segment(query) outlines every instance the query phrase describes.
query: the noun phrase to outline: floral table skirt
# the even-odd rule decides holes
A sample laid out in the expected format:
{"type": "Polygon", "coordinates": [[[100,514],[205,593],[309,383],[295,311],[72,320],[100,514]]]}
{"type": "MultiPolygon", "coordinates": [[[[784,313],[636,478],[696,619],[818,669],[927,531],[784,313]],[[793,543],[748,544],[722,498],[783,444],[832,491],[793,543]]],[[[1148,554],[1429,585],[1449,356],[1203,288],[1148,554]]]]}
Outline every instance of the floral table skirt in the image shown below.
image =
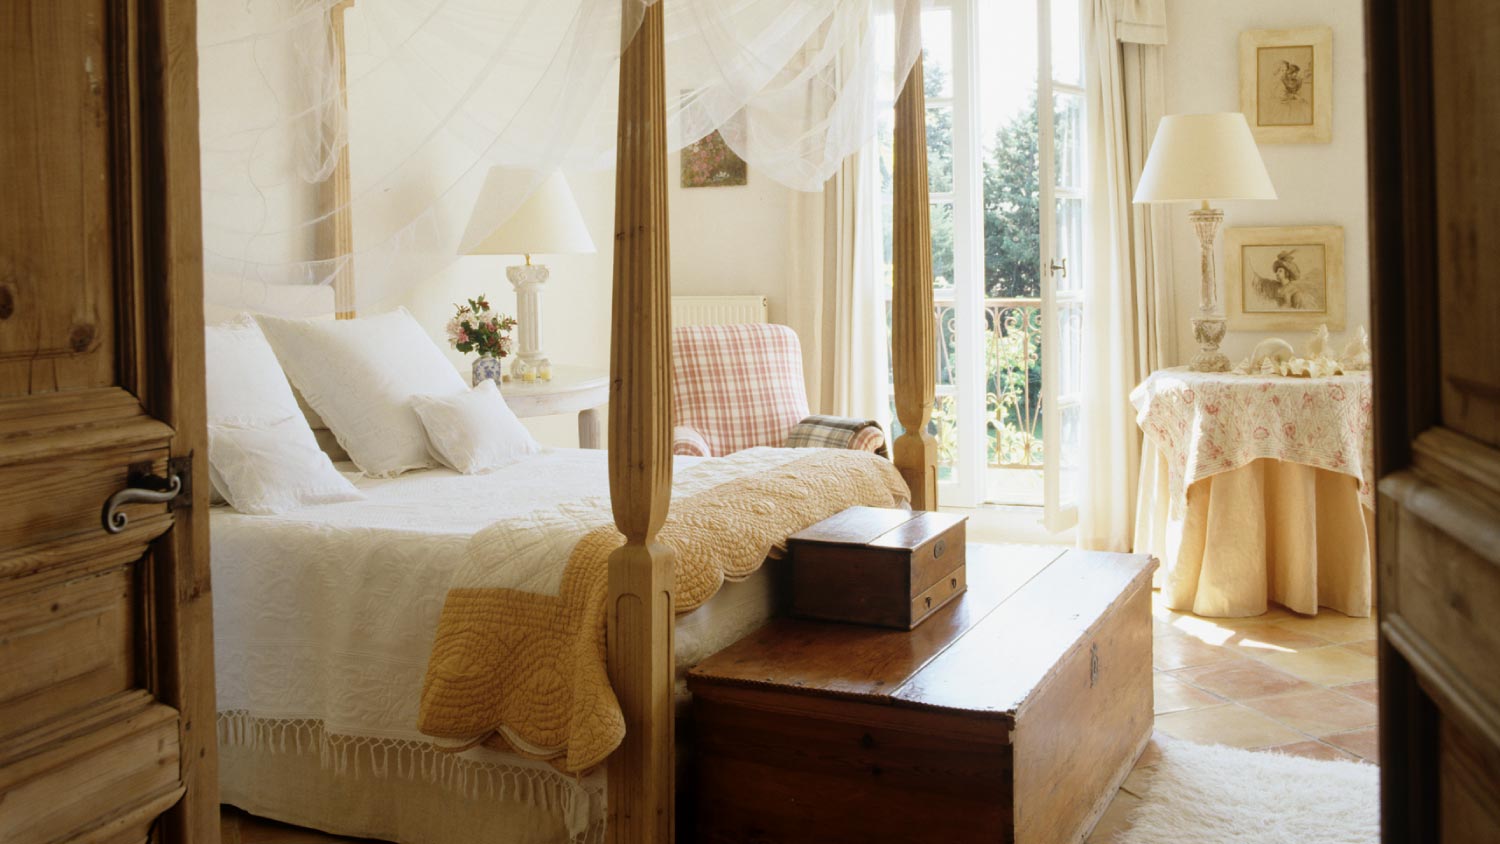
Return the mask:
{"type": "Polygon", "coordinates": [[[1187,488],[1185,505],[1175,515],[1170,504],[1169,464],[1149,439],[1144,445],[1134,551],[1156,555],[1163,563],[1157,575],[1167,607],[1208,617],[1247,617],[1264,613],[1272,601],[1302,614],[1314,614],[1324,606],[1352,616],[1369,616],[1373,606],[1373,512],[1362,504],[1358,481],[1347,474],[1274,459],[1258,459],[1239,468],[1198,480],[1187,488]]]}

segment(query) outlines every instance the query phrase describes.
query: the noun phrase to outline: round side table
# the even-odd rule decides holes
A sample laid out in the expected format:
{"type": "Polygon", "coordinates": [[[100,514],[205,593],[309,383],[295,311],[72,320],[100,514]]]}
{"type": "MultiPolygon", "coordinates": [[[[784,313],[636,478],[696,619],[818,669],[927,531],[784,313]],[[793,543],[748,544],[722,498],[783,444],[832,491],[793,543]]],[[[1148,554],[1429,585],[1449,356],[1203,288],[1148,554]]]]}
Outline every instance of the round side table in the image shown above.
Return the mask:
{"type": "Polygon", "coordinates": [[[603,448],[599,409],[609,404],[609,381],[607,372],[586,367],[566,366],[553,366],[551,381],[524,382],[517,380],[501,383],[499,387],[506,403],[518,417],[525,418],[577,412],[578,416],[579,443],[581,448],[603,448]]]}

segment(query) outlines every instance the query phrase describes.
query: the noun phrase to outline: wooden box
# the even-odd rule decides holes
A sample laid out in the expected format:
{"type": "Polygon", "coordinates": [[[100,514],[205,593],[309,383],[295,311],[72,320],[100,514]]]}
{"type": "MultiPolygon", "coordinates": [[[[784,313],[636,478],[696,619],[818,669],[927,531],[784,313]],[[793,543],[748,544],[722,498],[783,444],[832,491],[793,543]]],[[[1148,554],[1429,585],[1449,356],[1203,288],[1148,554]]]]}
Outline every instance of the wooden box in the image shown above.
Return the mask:
{"type": "Polygon", "coordinates": [[[853,506],[788,538],[792,568],[792,614],[805,618],[840,621],[910,630],[965,590],[965,517],[941,513],[853,506]]]}
{"type": "Polygon", "coordinates": [[[1083,841],[1148,741],[1153,724],[1150,577],[1154,564],[1149,557],[1046,548],[971,545],[968,550],[970,590],[911,632],[781,618],[698,665],[689,673],[695,742],[696,840],[706,842],[1009,842],[1054,844],[1083,841]]]}

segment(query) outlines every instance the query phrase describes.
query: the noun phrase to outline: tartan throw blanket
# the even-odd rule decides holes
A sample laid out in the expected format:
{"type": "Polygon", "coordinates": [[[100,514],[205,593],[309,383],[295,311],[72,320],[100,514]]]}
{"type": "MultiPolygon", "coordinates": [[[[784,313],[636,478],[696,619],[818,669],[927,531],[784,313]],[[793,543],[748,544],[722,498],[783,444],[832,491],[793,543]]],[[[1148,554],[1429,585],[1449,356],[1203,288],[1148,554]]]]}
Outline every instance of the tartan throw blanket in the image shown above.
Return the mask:
{"type": "Polygon", "coordinates": [[[798,423],[789,434],[786,444],[788,448],[816,447],[870,451],[883,457],[889,457],[884,435],[877,421],[825,415],[810,415],[798,423]]]}
{"type": "MultiPolygon", "coordinates": [[[[601,763],[621,743],[626,725],[608,679],[605,654],[609,556],[624,540],[611,521],[608,498],[601,497],[574,523],[595,523],[570,550],[554,594],[505,584],[537,585],[538,577],[508,572],[514,557],[553,541],[505,521],[476,534],[442,609],[421,696],[419,729],[459,750],[479,744],[547,761],[565,772],[582,773],[601,763]]],[[[890,507],[909,501],[909,491],[893,464],[869,452],[816,450],[793,455],[777,449],[753,449],[684,469],[674,487],[710,472],[730,479],[706,487],[674,502],[657,540],[674,552],[676,612],[686,614],[709,600],[725,581],[747,578],[770,556],[782,555],[789,535],[854,505],[890,507]]]]}

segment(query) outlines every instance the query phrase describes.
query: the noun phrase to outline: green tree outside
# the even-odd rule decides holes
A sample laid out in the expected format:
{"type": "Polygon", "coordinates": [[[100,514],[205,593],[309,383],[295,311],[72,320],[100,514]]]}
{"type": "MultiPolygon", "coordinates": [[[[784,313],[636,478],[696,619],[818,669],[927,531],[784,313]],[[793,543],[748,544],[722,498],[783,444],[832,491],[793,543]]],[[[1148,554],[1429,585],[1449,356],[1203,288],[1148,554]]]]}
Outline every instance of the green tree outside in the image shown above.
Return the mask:
{"type": "MultiPolygon", "coordinates": [[[[998,128],[982,159],[982,199],[985,297],[989,298],[1036,298],[1040,296],[1040,219],[1039,136],[1035,95],[1028,106],[998,128]]],[[[1038,306],[985,308],[985,349],[989,464],[1038,465],[1042,462],[1041,369],[1041,332],[1038,306]]],[[[946,107],[929,107],[926,116],[930,192],[950,192],[954,186],[952,110],[946,107]]],[[[940,290],[954,283],[952,206],[934,203],[930,217],[934,283],[940,290]]],[[[949,473],[956,457],[956,424],[952,401],[938,400],[931,429],[939,442],[939,461],[949,473]]],[[[957,342],[949,309],[939,313],[939,384],[954,384],[957,342]]],[[[925,65],[924,90],[929,97],[938,97],[946,87],[947,70],[939,65],[925,65]]],[[[880,164],[881,193],[889,198],[892,186],[888,149],[880,164]]],[[[883,216],[886,249],[891,241],[889,208],[883,216]]]]}

